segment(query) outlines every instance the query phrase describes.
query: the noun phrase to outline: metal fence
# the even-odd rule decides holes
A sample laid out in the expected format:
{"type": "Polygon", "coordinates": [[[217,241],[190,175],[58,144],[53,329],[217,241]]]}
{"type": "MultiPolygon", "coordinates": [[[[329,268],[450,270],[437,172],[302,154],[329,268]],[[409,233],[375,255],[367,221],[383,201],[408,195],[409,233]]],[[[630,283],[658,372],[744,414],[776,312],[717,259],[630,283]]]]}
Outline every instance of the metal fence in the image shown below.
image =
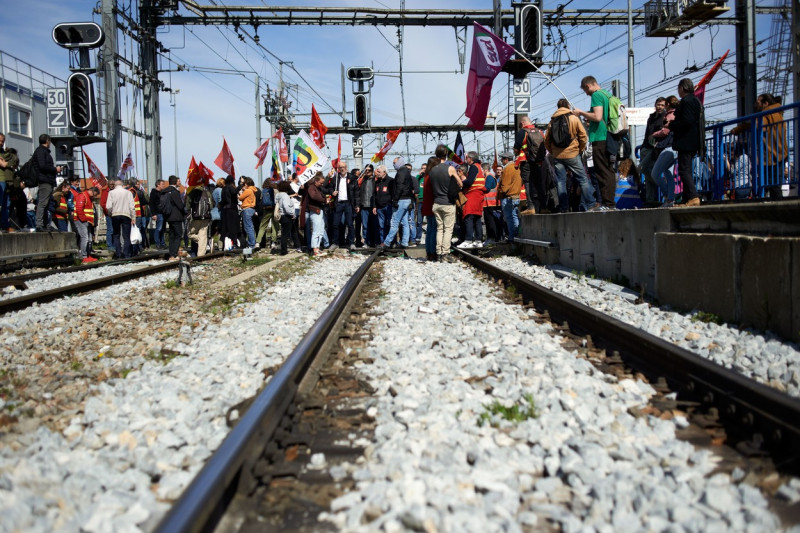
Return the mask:
{"type": "Polygon", "coordinates": [[[710,179],[703,180],[695,173],[697,189],[700,194],[711,200],[776,197],[797,194],[798,178],[798,147],[795,142],[799,132],[798,110],[800,103],[794,103],[706,127],[706,158],[710,172],[710,179]]]}

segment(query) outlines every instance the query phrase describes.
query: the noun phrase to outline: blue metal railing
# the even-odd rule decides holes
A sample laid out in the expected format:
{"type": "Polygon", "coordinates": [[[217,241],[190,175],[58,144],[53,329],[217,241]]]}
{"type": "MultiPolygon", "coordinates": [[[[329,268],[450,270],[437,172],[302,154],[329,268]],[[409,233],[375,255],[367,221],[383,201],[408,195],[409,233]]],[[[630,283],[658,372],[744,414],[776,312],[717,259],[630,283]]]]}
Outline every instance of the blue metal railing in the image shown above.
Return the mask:
{"type": "Polygon", "coordinates": [[[752,196],[757,198],[781,196],[781,187],[785,185],[798,185],[798,169],[796,163],[800,154],[796,141],[800,133],[800,121],[798,117],[799,102],[738,118],[706,127],[706,146],[707,160],[711,169],[711,177],[705,184],[695,176],[698,192],[714,200],[752,196]],[[776,113],[782,115],[779,121],[765,118],[776,113]],[[737,133],[732,132],[737,127],[737,133]]]}

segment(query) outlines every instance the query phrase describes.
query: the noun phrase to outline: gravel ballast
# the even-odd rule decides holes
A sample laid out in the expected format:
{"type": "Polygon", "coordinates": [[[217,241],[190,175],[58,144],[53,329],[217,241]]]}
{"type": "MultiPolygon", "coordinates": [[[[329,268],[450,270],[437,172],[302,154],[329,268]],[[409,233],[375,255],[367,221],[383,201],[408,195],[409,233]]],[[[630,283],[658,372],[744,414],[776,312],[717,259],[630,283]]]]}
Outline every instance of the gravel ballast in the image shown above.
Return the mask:
{"type": "Polygon", "coordinates": [[[629,409],[645,407],[654,390],[644,382],[628,379],[620,381],[595,369],[590,363],[563,349],[548,325],[536,325],[531,310],[502,302],[475,272],[460,264],[434,264],[397,259],[385,261],[381,300],[369,325],[374,336],[367,353],[374,361],[359,368],[377,391],[371,413],[376,418],[375,443],[367,449],[364,460],[346,465],[340,475],[349,474],[357,481],[357,489],[334,500],[330,512],[320,515],[343,531],[534,531],[554,527],[569,531],[776,531],[782,527],[758,489],[715,471],[717,457],[675,437],[675,430],[688,424],[682,416],[671,420],[629,414],[629,409]],[[528,409],[532,399],[537,416],[512,423],[489,411],[491,404],[528,409]]]}

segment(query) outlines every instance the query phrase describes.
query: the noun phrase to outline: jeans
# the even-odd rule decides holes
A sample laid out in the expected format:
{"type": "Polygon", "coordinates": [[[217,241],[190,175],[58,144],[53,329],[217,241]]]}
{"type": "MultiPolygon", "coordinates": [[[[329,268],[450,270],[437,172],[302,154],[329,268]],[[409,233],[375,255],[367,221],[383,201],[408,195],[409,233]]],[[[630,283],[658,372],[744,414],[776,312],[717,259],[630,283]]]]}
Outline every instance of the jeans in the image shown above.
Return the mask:
{"type": "Polygon", "coordinates": [[[127,258],[131,257],[131,248],[130,235],[132,222],[130,218],[125,216],[112,216],[113,237],[114,247],[117,252],[115,255],[123,258],[127,258]]]}
{"type": "Polygon", "coordinates": [[[427,215],[427,224],[425,244],[426,252],[429,254],[437,254],[437,224],[435,216],[431,215],[427,215]]]}
{"type": "Polygon", "coordinates": [[[114,239],[113,221],[111,216],[105,216],[107,232],[106,237],[107,248],[109,252],[116,252],[117,248],[114,239]]]}
{"type": "Polygon", "coordinates": [[[519,225],[519,199],[505,198],[501,202],[501,206],[508,230],[509,240],[513,242],[518,233],[519,225]]]}
{"type": "Polygon", "coordinates": [[[46,183],[40,183],[38,187],[36,211],[36,230],[45,230],[49,225],[49,215],[48,211],[49,203],[52,197],[53,190],[54,186],[46,183]]]}
{"type": "Polygon", "coordinates": [[[309,225],[307,221],[306,226],[306,232],[310,234],[310,245],[311,249],[319,250],[321,244],[325,233],[324,214],[321,210],[319,213],[308,212],[311,231],[308,231],[309,225]]]}
{"type": "Polygon", "coordinates": [[[379,241],[383,242],[388,234],[393,211],[391,204],[383,207],[377,207],[377,213],[379,232],[379,241]]]}
{"type": "Polygon", "coordinates": [[[455,205],[447,205],[433,204],[433,211],[437,230],[436,233],[436,252],[440,258],[450,253],[451,243],[453,232],[453,228],[456,217],[456,209],[455,205]]]}
{"type": "Polygon", "coordinates": [[[9,220],[10,198],[7,192],[8,184],[4,181],[0,183],[0,229],[4,230],[9,228],[9,220]]]}
{"type": "Polygon", "coordinates": [[[401,246],[405,247],[408,246],[409,238],[409,219],[408,215],[411,208],[411,199],[400,199],[396,210],[392,213],[391,226],[389,232],[384,240],[384,245],[389,246],[394,239],[398,232],[402,227],[401,246]]]}
{"type": "Polygon", "coordinates": [[[675,188],[673,168],[677,155],[671,148],[665,148],[659,155],[653,167],[652,174],[654,180],[657,184],[665,201],[674,201],[675,193],[675,188]]]}
{"type": "Polygon", "coordinates": [[[481,215],[467,215],[464,217],[465,229],[466,227],[465,241],[483,241],[483,233],[481,215]]]}
{"type": "Polygon", "coordinates": [[[156,222],[154,234],[155,245],[161,248],[166,248],[166,243],[164,238],[165,232],[165,223],[163,214],[156,214],[156,222]]]}
{"type": "Polygon", "coordinates": [[[336,202],[334,215],[334,219],[332,231],[332,243],[338,245],[340,242],[340,227],[341,229],[343,219],[347,229],[346,246],[351,246],[354,242],[354,234],[353,211],[352,205],[347,201],[336,202]]]}
{"type": "Polygon", "coordinates": [[[246,208],[242,210],[242,216],[243,226],[247,239],[247,246],[251,248],[255,246],[256,239],[255,238],[255,233],[253,221],[253,217],[255,213],[255,208],[246,208]]]}
{"type": "Polygon", "coordinates": [[[587,177],[580,155],[573,158],[553,160],[556,174],[559,199],[559,204],[561,212],[567,212],[568,202],[566,183],[566,169],[569,168],[578,182],[581,188],[581,206],[583,211],[587,211],[594,206],[594,189],[587,177]]]}
{"type": "Polygon", "coordinates": [[[412,203],[408,212],[409,236],[409,242],[414,241],[419,239],[417,234],[416,213],[416,206],[412,203]]]}
{"type": "Polygon", "coordinates": [[[79,240],[79,255],[80,259],[85,259],[87,256],[88,245],[89,239],[89,222],[82,222],[76,219],[74,222],[76,230],[79,240]]]}
{"type": "Polygon", "coordinates": [[[54,218],[53,220],[59,232],[68,232],[70,228],[69,227],[69,222],[67,219],[57,218],[59,219],[54,218]]]}

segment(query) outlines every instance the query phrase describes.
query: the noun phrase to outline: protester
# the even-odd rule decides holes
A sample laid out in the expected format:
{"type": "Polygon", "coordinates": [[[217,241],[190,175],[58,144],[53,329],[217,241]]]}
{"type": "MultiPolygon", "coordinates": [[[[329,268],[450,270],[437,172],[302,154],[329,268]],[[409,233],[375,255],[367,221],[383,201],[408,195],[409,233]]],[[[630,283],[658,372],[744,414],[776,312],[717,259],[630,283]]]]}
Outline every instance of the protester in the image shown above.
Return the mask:
{"type": "Polygon", "coordinates": [[[657,155],[654,151],[656,140],[651,136],[654,132],[662,129],[666,112],[666,98],[662,97],[658,97],[655,102],[655,111],[649,115],[645,130],[644,141],[640,149],[640,168],[645,177],[645,181],[644,185],[645,191],[644,199],[647,205],[651,205],[657,202],[657,198],[658,186],[652,175],[652,171],[657,155]]]}
{"type": "Polygon", "coordinates": [[[33,164],[38,174],[39,182],[37,192],[36,223],[36,231],[45,232],[49,225],[48,209],[56,184],[56,175],[61,172],[62,167],[55,165],[50,151],[51,139],[48,134],[41,134],[39,137],[39,145],[35,150],[33,154],[33,164]]]}
{"type": "Polygon", "coordinates": [[[609,116],[609,102],[610,96],[605,90],[601,89],[595,77],[586,75],[581,81],[580,88],[591,97],[590,112],[583,111],[577,108],[572,111],[575,116],[586,119],[589,123],[588,134],[588,140],[592,147],[592,156],[595,176],[598,184],[602,201],[601,210],[616,210],[615,198],[616,186],[616,180],[607,148],[608,131],[606,126],[609,116]]]}
{"type": "Polygon", "coordinates": [[[290,183],[285,181],[278,184],[278,193],[276,197],[276,201],[278,205],[279,211],[281,230],[281,240],[280,255],[288,255],[288,244],[290,237],[293,238],[293,244],[295,248],[300,249],[301,245],[296,232],[292,231],[293,222],[295,218],[295,213],[294,204],[290,196],[293,192],[292,188],[290,183]]]}
{"type": "Polygon", "coordinates": [[[482,224],[483,204],[485,193],[485,178],[480,160],[477,152],[471,151],[466,154],[466,161],[468,168],[465,179],[462,184],[462,191],[466,198],[466,203],[462,208],[462,216],[465,227],[465,240],[458,247],[464,249],[483,247],[483,233],[482,224]]]}
{"type": "Polygon", "coordinates": [[[184,221],[187,216],[187,212],[184,201],[179,190],[180,185],[180,180],[177,176],[171,175],[168,179],[168,186],[162,191],[161,208],[162,212],[165,213],[165,219],[168,224],[169,232],[169,260],[178,260],[178,255],[180,247],[180,242],[184,233],[184,221]],[[167,203],[171,204],[168,209],[165,209],[167,203]]]}
{"type": "Polygon", "coordinates": [[[703,105],[694,94],[694,85],[691,79],[685,78],[678,83],[678,93],[681,100],[675,111],[675,118],[670,125],[670,129],[674,134],[672,146],[678,155],[678,172],[683,188],[682,197],[685,206],[700,206],[700,201],[692,174],[692,158],[703,149],[705,130],[701,118],[703,111],[703,105]]]}
{"type": "Polygon", "coordinates": [[[361,220],[362,232],[362,240],[365,245],[369,247],[376,247],[379,241],[379,233],[376,204],[375,205],[376,193],[376,185],[373,165],[368,164],[365,168],[362,174],[362,181],[359,190],[359,207],[356,209],[361,220]]]}
{"type": "Polygon", "coordinates": [[[113,231],[113,242],[115,250],[114,258],[130,258],[132,252],[130,236],[132,223],[135,219],[135,209],[132,195],[122,185],[121,179],[113,178],[108,181],[113,182],[113,186],[108,194],[106,206],[108,213],[111,218],[113,231]]]}
{"type": "Polygon", "coordinates": [[[256,247],[261,246],[266,238],[265,247],[270,248],[277,243],[277,230],[276,225],[278,221],[273,220],[275,202],[274,198],[275,194],[275,186],[271,180],[269,179],[263,181],[261,195],[262,213],[256,238],[256,247]],[[266,236],[269,231],[269,238],[266,236]]]}
{"type": "Polygon", "coordinates": [[[386,238],[389,232],[391,223],[393,209],[392,206],[392,197],[394,184],[394,180],[389,179],[386,165],[380,165],[375,170],[375,212],[377,219],[379,231],[379,242],[382,243],[386,238]]]}
{"type": "Polygon", "coordinates": [[[90,235],[95,221],[94,198],[98,196],[100,191],[97,187],[92,187],[78,194],[75,201],[75,215],[74,222],[79,240],[79,255],[82,263],[96,262],[96,258],[89,256],[90,235]]]}
{"type": "Polygon", "coordinates": [[[430,176],[430,171],[439,164],[440,160],[435,157],[430,157],[425,165],[423,165],[422,198],[420,201],[421,207],[421,213],[426,219],[426,237],[425,241],[426,255],[428,261],[436,261],[438,257],[437,254],[437,225],[436,218],[433,211],[434,199],[434,193],[430,176]]]}
{"type": "Polygon", "coordinates": [[[241,202],[241,210],[242,223],[246,236],[247,247],[254,248],[256,243],[256,236],[253,221],[253,216],[255,215],[256,195],[256,188],[253,180],[249,177],[243,177],[243,186],[237,200],[241,202]]]}
{"type": "Polygon", "coordinates": [[[69,225],[69,221],[72,215],[74,203],[72,199],[69,182],[64,179],[57,187],[52,196],[53,209],[52,212],[52,219],[59,232],[66,232],[70,231],[69,225]]]}
{"type": "Polygon", "coordinates": [[[221,234],[220,238],[222,242],[224,250],[228,250],[238,246],[239,221],[238,210],[238,192],[236,188],[235,179],[232,175],[228,175],[225,179],[225,186],[222,188],[220,205],[221,215],[221,234]]]}
{"type": "Polygon", "coordinates": [[[190,254],[194,257],[203,257],[209,247],[209,232],[212,221],[212,211],[214,206],[213,199],[213,192],[210,185],[197,185],[188,194],[186,200],[189,207],[190,219],[188,232],[191,243],[191,250],[190,254]]]}
{"type": "Polygon", "coordinates": [[[351,250],[355,250],[355,229],[353,219],[359,201],[357,177],[347,171],[347,163],[339,160],[337,172],[333,179],[333,189],[331,193],[334,201],[334,211],[331,241],[333,250],[341,244],[351,250]],[[342,236],[342,226],[346,226],[346,236],[342,236]]]}
{"type": "Polygon", "coordinates": [[[453,166],[445,164],[448,153],[448,149],[443,145],[438,145],[435,154],[440,164],[435,165],[430,172],[430,176],[433,193],[433,205],[432,210],[436,220],[437,228],[437,236],[436,241],[437,255],[440,261],[449,262],[454,261],[450,254],[450,248],[456,213],[455,203],[462,185],[462,182],[453,166]]]}
{"type": "Polygon", "coordinates": [[[675,110],[678,104],[678,98],[672,95],[666,98],[665,113],[662,129],[652,132],[651,137],[655,142],[651,156],[654,160],[652,171],[652,176],[660,190],[663,200],[662,207],[669,208],[674,205],[675,193],[675,188],[673,168],[677,158],[677,154],[672,147],[674,135],[670,127],[675,118],[675,110]]]}

